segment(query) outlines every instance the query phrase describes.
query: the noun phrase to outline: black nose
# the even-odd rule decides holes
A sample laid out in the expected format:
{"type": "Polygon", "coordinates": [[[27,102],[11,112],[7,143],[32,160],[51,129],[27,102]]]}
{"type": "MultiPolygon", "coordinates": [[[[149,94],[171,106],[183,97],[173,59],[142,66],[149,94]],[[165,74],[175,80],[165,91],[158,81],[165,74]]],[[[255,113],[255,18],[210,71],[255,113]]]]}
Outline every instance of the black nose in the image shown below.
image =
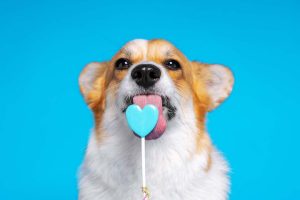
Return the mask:
{"type": "Polygon", "coordinates": [[[131,76],[136,83],[140,86],[147,88],[152,86],[160,79],[161,73],[160,69],[154,65],[150,64],[142,64],[137,66],[132,70],[131,75],[131,76]]]}

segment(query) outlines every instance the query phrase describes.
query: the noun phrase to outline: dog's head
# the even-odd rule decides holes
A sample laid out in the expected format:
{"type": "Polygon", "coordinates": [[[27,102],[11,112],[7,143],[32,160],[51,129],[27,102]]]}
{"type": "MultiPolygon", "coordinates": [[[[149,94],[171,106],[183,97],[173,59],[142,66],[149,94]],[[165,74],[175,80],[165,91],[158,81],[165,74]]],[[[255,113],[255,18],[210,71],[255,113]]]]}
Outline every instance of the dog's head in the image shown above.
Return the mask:
{"type": "Polygon", "coordinates": [[[96,130],[103,130],[103,126],[110,126],[108,125],[103,125],[103,121],[107,121],[111,123],[127,125],[124,123],[124,112],[129,105],[135,103],[142,107],[148,103],[156,105],[160,113],[157,125],[152,132],[148,135],[146,139],[155,139],[160,137],[171,124],[174,126],[189,126],[188,121],[192,121],[199,130],[204,130],[204,122],[206,113],[215,108],[228,97],[232,89],[233,81],[233,77],[231,71],[227,68],[221,65],[212,65],[189,61],[178,49],[168,42],[164,40],[133,40],[125,45],[110,61],[106,62],[88,64],[81,74],[79,79],[81,91],[88,105],[93,111],[95,115],[96,130]],[[107,111],[110,114],[104,115],[107,111]]]}

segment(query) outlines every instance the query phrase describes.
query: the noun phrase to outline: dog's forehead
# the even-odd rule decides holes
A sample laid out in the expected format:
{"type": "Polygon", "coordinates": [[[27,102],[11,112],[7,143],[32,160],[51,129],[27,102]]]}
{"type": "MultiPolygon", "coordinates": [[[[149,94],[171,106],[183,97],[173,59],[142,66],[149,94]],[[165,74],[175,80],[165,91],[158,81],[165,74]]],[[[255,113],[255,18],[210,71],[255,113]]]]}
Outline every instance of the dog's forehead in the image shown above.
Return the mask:
{"type": "Polygon", "coordinates": [[[133,40],[124,45],[124,48],[123,46],[122,51],[124,51],[126,53],[131,55],[132,54],[141,54],[146,55],[148,50],[148,42],[149,42],[148,40],[140,39],[135,39],[137,40],[133,40]]]}
{"type": "Polygon", "coordinates": [[[164,40],[151,40],[139,39],[135,39],[125,44],[121,50],[122,53],[129,57],[139,57],[143,59],[143,60],[147,60],[149,57],[154,56],[160,55],[164,56],[168,56],[175,48],[172,44],[164,40]]]}

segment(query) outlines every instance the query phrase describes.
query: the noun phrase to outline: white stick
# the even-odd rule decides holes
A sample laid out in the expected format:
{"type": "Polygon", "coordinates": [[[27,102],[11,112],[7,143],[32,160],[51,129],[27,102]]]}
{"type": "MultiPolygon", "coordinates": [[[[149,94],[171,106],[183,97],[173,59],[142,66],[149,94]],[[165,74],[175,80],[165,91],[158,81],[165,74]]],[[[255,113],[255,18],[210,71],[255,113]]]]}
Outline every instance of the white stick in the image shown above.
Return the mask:
{"type": "Polygon", "coordinates": [[[146,177],[145,162],[145,138],[141,138],[141,145],[142,161],[142,182],[143,180],[142,185],[143,186],[141,187],[146,188],[146,177]]]}

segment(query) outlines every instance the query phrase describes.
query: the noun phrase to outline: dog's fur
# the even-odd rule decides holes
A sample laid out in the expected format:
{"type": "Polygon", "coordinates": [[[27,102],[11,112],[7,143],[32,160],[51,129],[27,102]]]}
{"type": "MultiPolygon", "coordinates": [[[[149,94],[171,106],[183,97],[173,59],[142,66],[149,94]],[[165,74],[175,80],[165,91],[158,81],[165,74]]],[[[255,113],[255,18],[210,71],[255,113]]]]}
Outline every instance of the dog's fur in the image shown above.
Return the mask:
{"type": "Polygon", "coordinates": [[[142,199],[141,186],[141,162],[140,139],[134,135],[127,125],[123,109],[125,96],[138,94],[142,91],[131,78],[130,73],[135,66],[142,63],[150,63],[156,65],[161,71],[162,75],[159,81],[155,84],[154,93],[167,96],[176,108],[176,116],[168,121],[165,133],[159,139],[146,141],[146,161],[147,183],[151,193],[151,199],[156,200],[226,200],[229,190],[228,166],[224,159],[212,144],[205,128],[205,121],[206,113],[214,109],[229,96],[233,85],[233,76],[229,69],[221,65],[212,65],[189,61],[176,47],[164,40],[133,40],[125,45],[110,61],[100,63],[96,62],[87,65],[81,74],[79,79],[81,91],[88,105],[94,113],[95,125],[91,135],[85,157],[80,171],[79,194],[79,200],[135,200],[142,199]],[[132,62],[132,66],[125,70],[115,70],[115,62],[120,58],[127,58],[132,62]],[[181,70],[169,70],[163,64],[165,60],[171,58],[177,60],[181,65],[181,70]]]}

